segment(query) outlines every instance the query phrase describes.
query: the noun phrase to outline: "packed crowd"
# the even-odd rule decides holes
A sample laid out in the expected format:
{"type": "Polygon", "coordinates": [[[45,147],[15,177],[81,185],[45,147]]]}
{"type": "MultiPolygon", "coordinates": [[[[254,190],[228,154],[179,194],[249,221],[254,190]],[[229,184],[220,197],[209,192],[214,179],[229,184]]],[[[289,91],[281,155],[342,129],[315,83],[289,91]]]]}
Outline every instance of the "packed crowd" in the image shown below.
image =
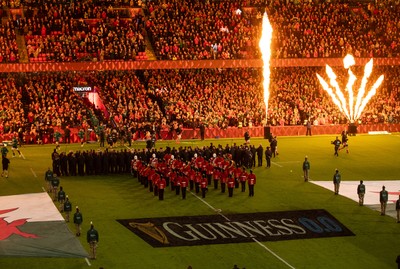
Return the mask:
{"type": "MultiPolygon", "coordinates": [[[[387,1],[383,3],[353,6],[342,2],[335,2],[285,1],[277,0],[268,2],[267,11],[273,28],[279,30],[274,32],[272,47],[276,48],[271,55],[276,58],[308,58],[341,57],[351,52],[357,57],[395,57],[399,52],[400,21],[397,14],[400,10],[400,3],[396,1],[387,1]]],[[[200,1],[196,2],[186,1],[173,1],[166,4],[162,1],[152,1],[147,3],[146,10],[148,15],[146,26],[152,41],[153,47],[160,59],[233,59],[253,57],[259,57],[258,40],[261,35],[261,20],[265,7],[265,1],[245,1],[241,3],[234,1],[200,1]]]]}
{"type": "MultiPolygon", "coordinates": [[[[155,132],[160,137],[159,130],[182,128],[198,128],[200,124],[218,128],[262,126],[266,124],[274,126],[301,125],[308,119],[315,125],[343,124],[349,122],[333,103],[330,96],[323,90],[316,76],[317,73],[326,78],[325,70],[321,68],[278,68],[272,70],[267,123],[265,119],[265,108],[263,100],[262,78],[261,69],[234,69],[150,70],[132,72],[124,71],[110,71],[95,72],[24,74],[16,76],[2,76],[1,87],[2,96],[0,104],[2,108],[0,116],[0,133],[16,132],[22,127],[25,131],[34,133],[39,128],[49,126],[58,127],[73,126],[85,129],[103,125],[137,134],[136,138],[155,132]],[[105,118],[104,112],[93,106],[87,98],[83,98],[72,90],[73,86],[88,84],[98,87],[100,97],[110,116],[105,118]]],[[[366,107],[358,123],[362,124],[377,123],[400,123],[400,117],[400,72],[398,68],[388,66],[382,67],[376,66],[367,86],[367,91],[379,75],[384,74],[386,79],[366,107]]],[[[338,81],[343,90],[348,77],[344,69],[337,68],[338,81]]],[[[353,72],[359,79],[353,88],[357,92],[363,72],[363,67],[353,67],[353,72]]]]}
{"type": "Polygon", "coordinates": [[[155,52],[159,59],[170,60],[177,60],[188,59],[192,60],[215,59],[229,59],[246,58],[246,54],[256,51],[257,24],[260,27],[260,23],[254,24],[251,22],[252,18],[248,16],[240,10],[242,8],[240,3],[236,1],[169,1],[167,4],[162,1],[158,0],[148,2],[147,1],[145,10],[148,15],[146,22],[146,27],[155,52]]]}
{"type": "Polygon", "coordinates": [[[97,76],[96,84],[101,86],[101,97],[104,103],[109,110],[111,119],[118,129],[126,127],[132,128],[136,130],[141,129],[145,126],[156,124],[161,124],[161,122],[167,123],[164,118],[164,114],[162,110],[162,103],[157,102],[155,96],[151,94],[135,74],[131,72],[119,71],[113,72],[103,72],[97,76]]]}
{"type": "MultiPolygon", "coordinates": [[[[82,98],[73,91],[73,87],[83,83],[87,83],[86,77],[71,73],[45,73],[39,74],[25,73],[16,77],[6,77],[2,78],[2,96],[1,103],[2,109],[0,119],[0,130],[1,134],[23,132],[26,137],[30,137],[33,141],[24,141],[27,143],[40,141],[42,136],[50,132],[54,133],[54,128],[64,128],[67,126],[83,128],[88,128],[98,124],[102,118],[102,114],[86,99],[82,98]]],[[[90,74],[85,75],[90,79],[90,74]]]]}
{"type": "MultiPolygon", "coordinates": [[[[16,16],[0,30],[4,32],[0,41],[1,55],[9,62],[18,61],[19,57],[16,49],[14,24],[25,37],[28,54],[33,59],[44,55],[45,60],[66,61],[89,60],[132,60],[140,52],[145,52],[147,34],[158,59],[171,60],[230,59],[260,58],[258,43],[261,34],[261,23],[263,14],[266,8],[273,28],[280,31],[274,31],[272,58],[314,58],[341,57],[348,53],[352,53],[357,57],[395,57],[399,54],[400,24],[399,14],[400,5],[398,1],[383,1],[368,4],[325,1],[318,2],[273,0],[269,1],[250,0],[241,2],[233,1],[201,1],[177,0],[165,2],[160,0],[148,1],[71,1],[55,0],[50,2],[46,1],[24,2],[23,16],[16,16]],[[131,7],[141,7],[145,15],[140,11],[132,11],[131,7]]],[[[19,7],[20,3],[16,1],[8,1],[5,5],[11,8],[19,7]]]]}
{"type": "Polygon", "coordinates": [[[19,55],[18,48],[16,40],[16,35],[15,28],[12,21],[8,19],[6,23],[0,23],[0,63],[11,63],[18,62],[19,60],[19,55]]]}
{"type": "Polygon", "coordinates": [[[265,107],[263,103],[261,84],[260,70],[254,69],[229,69],[219,70],[203,69],[201,70],[150,70],[145,72],[145,83],[152,92],[159,98],[163,100],[167,122],[176,121],[180,122],[183,126],[188,128],[197,126],[200,121],[211,127],[215,127],[226,128],[230,126],[261,126],[265,112],[265,107]]]}
{"type": "Polygon", "coordinates": [[[34,8],[30,7],[25,11],[25,16],[18,19],[18,28],[21,34],[25,35],[28,57],[33,58],[44,57],[44,61],[60,61],[65,62],[83,60],[134,60],[137,53],[145,51],[145,38],[143,18],[140,14],[132,14],[128,9],[102,5],[97,5],[93,2],[68,2],[56,3],[45,2],[41,5],[34,8]]]}
{"type": "Polygon", "coordinates": [[[276,32],[274,46],[277,50],[275,57],[280,58],[304,58],[341,57],[350,52],[357,57],[392,57],[397,56],[400,50],[398,43],[400,32],[400,21],[397,15],[400,10],[400,3],[389,5],[384,4],[375,6],[371,3],[366,6],[353,7],[345,3],[325,2],[314,4],[307,2],[296,3],[298,2],[272,1],[269,9],[272,22],[279,31],[276,32]]]}

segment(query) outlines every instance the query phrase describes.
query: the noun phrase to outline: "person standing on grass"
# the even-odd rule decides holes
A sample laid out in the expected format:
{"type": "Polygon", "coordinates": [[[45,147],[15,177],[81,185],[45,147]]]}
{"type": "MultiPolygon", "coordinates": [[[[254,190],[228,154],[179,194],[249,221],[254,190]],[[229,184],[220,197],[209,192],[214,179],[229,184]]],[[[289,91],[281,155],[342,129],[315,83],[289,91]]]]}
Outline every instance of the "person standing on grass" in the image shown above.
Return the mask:
{"type": "Polygon", "coordinates": [[[53,177],[53,172],[49,167],[48,169],[45,173],[45,179],[47,187],[47,192],[49,192],[49,194],[52,190],[51,185],[51,181],[53,177]]]}
{"type": "Polygon", "coordinates": [[[207,178],[203,177],[201,180],[200,184],[202,193],[202,198],[205,198],[206,197],[206,193],[208,189],[208,182],[207,178]]]}
{"type": "Polygon", "coordinates": [[[256,183],[256,177],[252,170],[250,170],[250,172],[247,177],[249,189],[249,197],[253,197],[254,195],[254,186],[256,183]]]}
{"type": "Polygon", "coordinates": [[[305,156],[305,160],[304,160],[303,164],[302,168],[303,166],[304,180],[306,182],[308,182],[309,178],[310,162],[309,163],[308,158],[309,157],[305,156]]]}
{"type": "Polygon", "coordinates": [[[241,186],[241,192],[245,192],[246,190],[246,184],[248,175],[244,167],[243,167],[240,174],[239,178],[241,186]]]}
{"type": "Polygon", "coordinates": [[[183,174],[180,178],[180,186],[182,195],[182,199],[186,199],[186,191],[188,184],[189,186],[189,181],[187,177],[184,175],[183,174]]]}
{"type": "Polygon", "coordinates": [[[363,185],[363,180],[360,180],[360,183],[357,188],[357,192],[359,199],[359,205],[362,206],[363,206],[365,193],[366,189],[364,183],[363,185]]]}
{"type": "Polygon", "coordinates": [[[3,170],[1,176],[7,178],[8,178],[9,174],[9,170],[8,172],[10,162],[8,158],[5,156],[3,156],[2,159],[2,168],[3,170]]]}
{"type": "Polygon", "coordinates": [[[311,121],[311,120],[312,119],[308,119],[306,123],[306,136],[310,135],[309,136],[313,135],[311,133],[312,126],[311,121]]]}
{"type": "Polygon", "coordinates": [[[396,202],[395,208],[397,213],[397,223],[400,223],[400,196],[399,194],[399,198],[396,202]]]}
{"type": "Polygon", "coordinates": [[[263,156],[264,150],[262,144],[259,144],[259,146],[256,150],[258,162],[258,167],[261,167],[263,162],[263,156]]]}
{"type": "Polygon", "coordinates": [[[272,152],[270,148],[271,147],[267,147],[265,152],[266,162],[267,163],[266,168],[270,168],[271,166],[271,162],[272,152]]]}
{"type": "Polygon", "coordinates": [[[164,200],[164,191],[166,187],[166,181],[164,177],[162,175],[161,177],[157,184],[158,184],[158,192],[159,200],[164,200]]]}
{"type": "Polygon", "coordinates": [[[235,179],[231,176],[229,176],[227,182],[228,191],[229,197],[233,197],[233,192],[235,185],[235,179]]]}
{"type": "Polygon", "coordinates": [[[60,180],[59,179],[55,174],[51,180],[51,185],[52,191],[53,201],[56,201],[58,192],[58,188],[60,184],[60,180]]]}
{"type": "Polygon", "coordinates": [[[63,209],[65,213],[65,218],[66,222],[69,222],[70,218],[70,213],[72,210],[72,205],[69,199],[68,195],[66,195],[66,199],[64,203],[64,209],[63,209]]]}
{"type": "Polygon", "coordinates": [[[335,173],[333,176],[334,190],[335,195],[338,195],[340,186],[341,178],[341,176],[338,169],[337,170],[336,168],[335,173]]]}
{"type": "Polygon", "coordinates": [[[64,208],[64,205],[66,197],[65,193],[62,186],[60,186],[60,189],[58,193],[58,201],[60,205],[60,207],[59,207],[61,212],[63,212],[64,208]]]}
{"type": "Polygon", "coordinates": [[[381,214],[383,217],[386,213],[386,208],[388,200],[388,193],[385,189],[385,186],[382,186],[382,191],[380,191],[380,198],[381,210],[381,214]]]}
{"type": "Polygon", "coordinates": [[[82,214],[79,209],[77,205],[76,207],[76,212],[74,214],[74,218],[73,216],[74,223],[76,227],[76,236],[80,236],[81,234],[81,225],[83,221],[83,217],[82,214]]]}
{"type": "Polygon", "coordinates": [[[92,259],[96,259],[96,254],[97,244],[99,241],[99,234],[97,230],[94,227],[93,223],[91,221],[91,226],[89,230],[87,232],[87,242],[89,243],[90,249],[90,258],[92,259]]]}

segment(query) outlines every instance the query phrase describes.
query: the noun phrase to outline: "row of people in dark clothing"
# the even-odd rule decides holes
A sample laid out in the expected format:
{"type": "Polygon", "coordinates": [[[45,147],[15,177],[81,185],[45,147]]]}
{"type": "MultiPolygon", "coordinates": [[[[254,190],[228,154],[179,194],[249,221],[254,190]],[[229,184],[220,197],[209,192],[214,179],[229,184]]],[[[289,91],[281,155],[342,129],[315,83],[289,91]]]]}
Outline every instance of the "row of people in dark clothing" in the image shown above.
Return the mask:
{"type": "Polygon", "coordinates": [[[208,161],[215,153],[219,156],[223,156],[227,155],[233,161],[237,167],[242,167],[251,168],[256,166],[256,156],[258,160],[258,166],[262,166],[262,162],[264,157],[264,150],[261,144],[257,148],[252,145],[237,145],[235,142],[232,146],[228,144],[224,147],[221,145],[216,146],[211,143],[209,146],[199,147],[178,147],[180,148],[170,147],[157,149],[153,148],[137,149],[105,149],[104,151],[96,150],[83,150],[64,152],[59,153],[59,147],[55,148],[52,154],[53,172],[59,176],[74,176],[95,175],[122,174],[131,172],[131,162],[135,156],[144,163],[148,164],[154,153],[158,159],[163,159],[166,154],[174,155],[176,159],[185,162],[191,161],[195,154],[203,157],[208,161]]]}
{"type": "Polygon", "coordinates": [[[132,152],[126,149],[118,151],[114,150],[97,151],[95,150],[69,151],[68,154],[64,152],[59,153],[55,148],[52,154],[53,172],[59,176],[73,176],[96,175],[118,174],[130,172],[130,164],[132,157],[132,152]]]}

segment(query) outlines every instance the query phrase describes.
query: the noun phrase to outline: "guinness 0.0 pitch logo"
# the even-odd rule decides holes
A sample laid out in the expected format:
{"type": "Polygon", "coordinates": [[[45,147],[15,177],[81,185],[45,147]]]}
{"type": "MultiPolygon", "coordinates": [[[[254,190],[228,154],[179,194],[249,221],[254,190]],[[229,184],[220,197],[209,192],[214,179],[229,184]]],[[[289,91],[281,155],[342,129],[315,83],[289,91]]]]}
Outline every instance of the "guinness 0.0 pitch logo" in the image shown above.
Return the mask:
{"type": "Polygon", "coordinates": [[[218,244],[249,242],[254,242],[254,238],[260,241],[272,241],[313,238],[345,236],[352,236],[354,234],[329,213],[323,209],[314,210],[276,212],[235,214],[223,216],[217,215],[171,217],[163,218],[132,219],[117,220],[122,224],[141,238],[154,247],[192,246],[195,245],[218,244]]]}

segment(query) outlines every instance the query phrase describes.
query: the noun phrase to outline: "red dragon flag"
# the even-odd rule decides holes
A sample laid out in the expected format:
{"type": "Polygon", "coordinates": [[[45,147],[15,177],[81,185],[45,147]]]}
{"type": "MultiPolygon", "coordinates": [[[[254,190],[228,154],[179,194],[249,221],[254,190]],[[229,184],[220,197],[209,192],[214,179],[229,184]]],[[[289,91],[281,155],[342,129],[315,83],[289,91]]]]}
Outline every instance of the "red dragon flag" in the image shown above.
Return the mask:
{"type": "Polygon", "coordinates": [[[88,255],[81,244],[71,232],[64,220],[47,193],[37,193],[33,194],[28,194],[8,196],[0,196],[0,256],[50,257],[87,257],[88,255]]]}

